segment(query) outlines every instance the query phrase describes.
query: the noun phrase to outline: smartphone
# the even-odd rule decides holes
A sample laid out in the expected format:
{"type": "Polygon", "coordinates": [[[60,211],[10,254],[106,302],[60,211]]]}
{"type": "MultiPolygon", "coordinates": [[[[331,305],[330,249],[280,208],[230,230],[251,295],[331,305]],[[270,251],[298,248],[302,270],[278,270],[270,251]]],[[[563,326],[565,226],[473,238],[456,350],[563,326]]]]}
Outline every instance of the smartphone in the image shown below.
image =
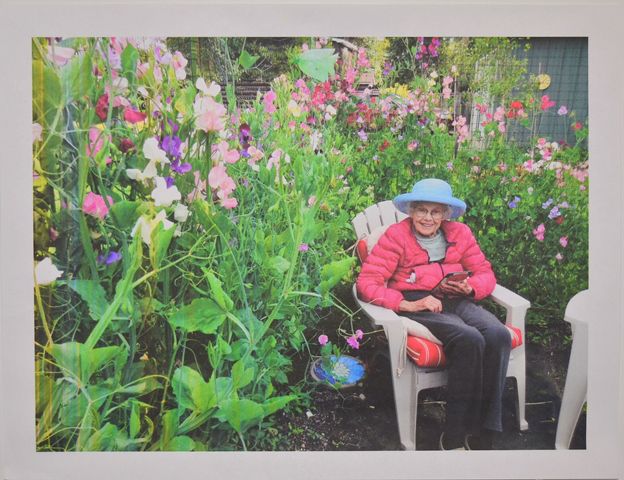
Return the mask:
{"type": "Polygon", "coordinates": [[[452,281],[457,282],[462,281],[466,279],[472,275],[472,271],[462,271],[458,272],[455,272],[445,275],[443,282],[452,281]]]}

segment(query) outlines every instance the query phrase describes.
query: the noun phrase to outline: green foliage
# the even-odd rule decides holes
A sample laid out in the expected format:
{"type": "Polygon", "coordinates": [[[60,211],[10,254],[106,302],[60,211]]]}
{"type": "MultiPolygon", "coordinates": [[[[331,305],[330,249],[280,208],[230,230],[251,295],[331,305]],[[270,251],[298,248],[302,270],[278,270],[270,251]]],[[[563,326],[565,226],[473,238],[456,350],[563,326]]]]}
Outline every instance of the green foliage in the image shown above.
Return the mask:
{"type": "Polygon", "coordinates": [[[303,73],[318,81],[323,82],[327,81],[329,75],[334,75],[334,66],[339,55],[333,53],[333,49],[310,49],[300,54],[295,61],[303,73]]]}

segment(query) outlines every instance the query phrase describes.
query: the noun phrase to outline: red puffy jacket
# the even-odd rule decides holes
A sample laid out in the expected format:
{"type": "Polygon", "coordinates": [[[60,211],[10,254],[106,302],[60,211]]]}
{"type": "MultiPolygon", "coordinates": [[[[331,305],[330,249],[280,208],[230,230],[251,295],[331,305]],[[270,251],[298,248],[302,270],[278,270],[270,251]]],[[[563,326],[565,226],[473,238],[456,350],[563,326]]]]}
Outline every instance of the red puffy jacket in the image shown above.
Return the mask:
{"type": "Polygon", "coordinates": [[[496,284],[496,279],[489,262],[478,245],[469,227],[461,222],[443,221],[440,227],[448,244],[444,259],[430,263],[428,253],[418,243],[412,229],[412,219],[408,217],[402,221],[390,226],[366,258],[356,283],[358,294],[362,300],[373,303],[398,312],[400,302],[404,299],[401,290],[432,290],[446,274],[469,269],[473,274],[468,280],[474,291],[474,300],[480,300],[490,295],[496,284]]]}

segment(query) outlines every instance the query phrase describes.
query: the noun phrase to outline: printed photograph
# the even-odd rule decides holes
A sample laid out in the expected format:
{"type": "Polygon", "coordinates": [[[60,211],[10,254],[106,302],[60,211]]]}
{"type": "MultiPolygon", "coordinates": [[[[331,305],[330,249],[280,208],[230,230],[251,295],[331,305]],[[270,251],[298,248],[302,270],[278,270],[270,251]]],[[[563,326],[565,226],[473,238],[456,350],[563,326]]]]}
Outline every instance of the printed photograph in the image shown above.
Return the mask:
{"type": "Polygon", "coordinates": [[[38,37],[32,39],[32,92],[34,327],[36,450],[40,452],[129,451],[302,451],[467,450],[586,449],[588,331],[581,308],[588,288],[588,43],[586,37],[335,37],[87,37],[38,37]]]}

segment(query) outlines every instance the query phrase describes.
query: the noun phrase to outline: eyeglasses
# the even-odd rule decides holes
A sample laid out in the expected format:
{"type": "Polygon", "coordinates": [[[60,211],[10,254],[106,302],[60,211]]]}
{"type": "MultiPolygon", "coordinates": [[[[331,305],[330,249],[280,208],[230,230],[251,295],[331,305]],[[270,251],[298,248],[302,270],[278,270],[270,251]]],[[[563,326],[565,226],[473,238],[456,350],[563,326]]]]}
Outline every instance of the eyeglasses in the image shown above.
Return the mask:
{"type": "Polygon", "coordinates": [[[412,211],[416,219],[421,219],[425,218],[429,213],[434,221],[438,221],[444,218],[445,214],[446,214],[446,210],[442,210],[438,209],[428,210],[423,207],[417,207],[412,211]]]}

